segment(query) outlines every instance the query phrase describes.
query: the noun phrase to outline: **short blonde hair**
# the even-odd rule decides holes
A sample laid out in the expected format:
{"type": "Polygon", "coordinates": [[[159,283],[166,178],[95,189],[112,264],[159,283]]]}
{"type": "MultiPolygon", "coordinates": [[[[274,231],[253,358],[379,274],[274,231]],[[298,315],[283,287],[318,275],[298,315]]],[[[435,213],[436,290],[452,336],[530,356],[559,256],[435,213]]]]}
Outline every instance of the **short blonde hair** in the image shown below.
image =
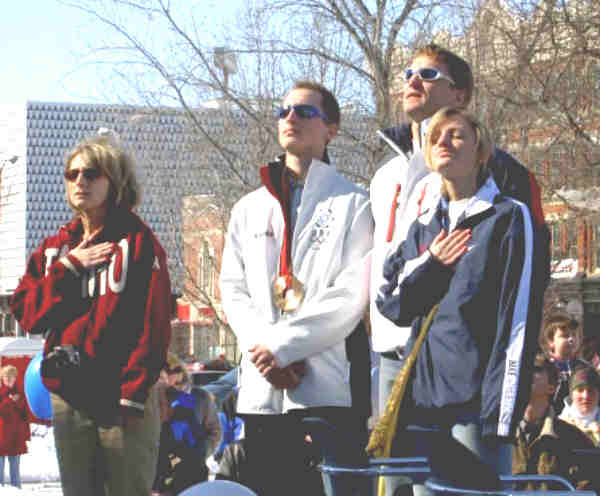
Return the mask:
{"type": "MultiPolygon", "coordinates": [[[[129,210],[138,205],[141,199],[141,191],[135,175],[135,165],[133,159],[110,135],[90,137],[76,146],[67,154],[65,161],[65,173],[69,168],[72,161],[76,156],[81,156],[85,163],[91,167],[100,169],[110,181],[109,204],[109,209],[115,208],[129,210]]],[[[71,203],[67,194],[67,200],[73,210],[78,211],[71,203]]]]}
{"type": "Polygon", "coordinates": [[[3,366],[0,370],[0,378],[5,379],[3,378],[13,377],[17,378],[18,376],[18,369],[13,365],[5,365],[7,366],[3,366]]]}
{"type": "Polygon", "coordinates": [[[189,384],[191,384],[192,380],[184,364],[175,353],[169,352],[167,355],[167,360],[163,369],[168,375],[181,373],[182,375],[181,379],[178,385],[183,386],[189,384]]]}
{"type": "Polygon", "coordinates": [[[464,109],[451,107],[443,107],[434,114],[428,126],[428,130],[425,140],[425,159],[428,167],[431,169],[431,153],[436,132],[441,125],[451,119],[457,117],[461,118],[468,123],[475,135],[477,148],[477,158],[480,164],[480,167],[477,179],[477,187],[480,187],[485,181],[489,174],[489,163],[494,145],[487,129],[471,114],[464,109]]]}

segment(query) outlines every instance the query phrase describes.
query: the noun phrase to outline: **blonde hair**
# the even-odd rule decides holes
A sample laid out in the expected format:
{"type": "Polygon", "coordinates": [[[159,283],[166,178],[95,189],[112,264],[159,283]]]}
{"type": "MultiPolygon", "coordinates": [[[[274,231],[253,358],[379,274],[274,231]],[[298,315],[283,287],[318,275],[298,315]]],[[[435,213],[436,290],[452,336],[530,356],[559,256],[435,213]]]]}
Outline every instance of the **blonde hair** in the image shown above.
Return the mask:
{"type": "Polygon", "coordinates": [[[191,379],[189,374],[184,364],[175,353],[169,352],[167,356],[167,360],[163,369],[168,374],[175,374],[180,373],[182,374],[182,378],[179,385],[184,385],[191,384],[191,379]]]}
{"type": "MultiPolygon", "coordinates": [[[[113,208],[130,210],[139,204],[141,197],[141,191],[135,175],[135,165],[133,159],[116,141],[112,136],[108,135],[90,137],[76,146],[67,154],[65,161],[65,172],[68,170],[74,158],[80,156],[88,166],[100,169],[110,181],[109,204],[109,209],[113,208]]],[[[67,194],[67,201],[73,210],[78,211],[70,201],[67,194]]]]}
{"type": "Polygon", "coordinates": [[[456,117],[460,117],[469,124],[476,137],[477,157],[480,166],[477,178],[477,188],[481,187],[489,175],[489,164],[494,146],[488,131],[475,117],[464,109],[451,107],[443,107],[434,114],[429,124],[425,142],[425,159],[428,167],[431,169],[431,154],[434,143],[436,132],[441,125],[451,119],[456,117]]]}
{"type": "Polygon", "coordinates": [[[13,365],[6,365],[0,369],[0,378],[5,379],[3,378],[14,377],[18,377],[18,369],[13,365]]]}

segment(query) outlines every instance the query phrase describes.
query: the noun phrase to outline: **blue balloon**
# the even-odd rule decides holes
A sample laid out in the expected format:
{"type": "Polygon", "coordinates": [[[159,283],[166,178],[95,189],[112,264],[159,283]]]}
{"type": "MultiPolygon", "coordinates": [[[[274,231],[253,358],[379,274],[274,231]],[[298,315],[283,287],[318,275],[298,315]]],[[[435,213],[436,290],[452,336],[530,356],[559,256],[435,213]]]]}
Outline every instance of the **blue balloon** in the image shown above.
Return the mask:
{"type": "Polygon", "coordinates": [[[25,373],[24,381],[25,395],[30,409],[34,415],[43,420],[50,420],[52,416],[52,411],[51,407],[50,394],[42,380],[40,368],[43,357],[43,352],[39,352],[29,363],[25,373]]]}

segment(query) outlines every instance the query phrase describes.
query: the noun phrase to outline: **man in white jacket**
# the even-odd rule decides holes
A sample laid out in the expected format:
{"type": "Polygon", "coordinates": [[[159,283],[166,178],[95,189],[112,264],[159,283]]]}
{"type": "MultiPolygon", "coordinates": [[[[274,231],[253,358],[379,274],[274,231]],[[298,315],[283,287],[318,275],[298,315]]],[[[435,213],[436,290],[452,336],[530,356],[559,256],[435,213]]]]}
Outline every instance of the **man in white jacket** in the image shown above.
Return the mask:
{"type": "Polygon", "coordinates": [[[464,107],[469,103],[473,87],[473,81],[470,69],[464,61],[452,53],[440,48],[437,52],[426,46],[416,52],[411,65],[411,75],[405,79],[402,101],[404,111],[412,121],[412,125],[379,132],[383,139],[397,152],[396,156],[377,171],[371,183],[370,191],[373,213],[376,222],[372,263],[370,312],[373,349],[381,354],[379,377],[379,413],[383,412],[395,378],[403,365],[404,347],[410,334],[410,328],[400,328],[381,315],[375,303],[377,293],[383,282],[383,266],[387,255],[403,241],[410,226],[417,216],[407,205],[415,184],[429,173],[421,153],[424,134],[429,120],[443,106],[464,107]],[[423,74],[423,70],[432,72],[423,74]]]}
{"type": "Polygon", "coordinates": [[[368,303],[370,250],[372,246],[373,223],[367,194],[338,173],[328,162],[326,146],[338,132],[340,119],[339,106],[333,94],[319,84],[304,81],[296,83],[287,95],[279,112],[278,136],[285,155],[260,169],[263,187],[243,197],[233,208],[226,240],[220,279],[223,307],[242,351],[241,382],[237,411],[244,418],[247,456],[258,472],[256,491],[263,496],[273,494],[314,494],[319,477],[307,476],[305,434],[301,419],[310,416],[322,417],[333,424],[347,442],[356,442],[348,450],[359,452],[366,432],[365,417],[354,408],[350,385],[350,357],[347,340],[361,319],[368,303]]]}

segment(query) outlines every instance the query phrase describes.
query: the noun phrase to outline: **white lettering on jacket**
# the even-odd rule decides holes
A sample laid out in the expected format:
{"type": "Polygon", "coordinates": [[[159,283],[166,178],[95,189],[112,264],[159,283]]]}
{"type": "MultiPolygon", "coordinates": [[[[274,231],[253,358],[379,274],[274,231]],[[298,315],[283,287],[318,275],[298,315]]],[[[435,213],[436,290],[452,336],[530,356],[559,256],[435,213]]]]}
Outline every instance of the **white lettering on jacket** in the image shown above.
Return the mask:
{"type": "MultiPolygon", "coordinates": [[[[121,293],[126,286],[128,270],[129,250],[128,239],[122,239],[118,244],[118,249],[112,254],[110,263],[89,270],[83,274],[81,284],[82,294],[82,298],[94,297],[97,293],[101,296],[106,294],[107,286],[114,293],[121,293]],[[120,273],[117,273],[117,261],[121,259],[121,268],[120,273]]],[[[47,248],[45,251],[46,264],[45,273],[48,275],[49,268],[56,259],[59,258],[60,251],[56,248],[47,248]]]]}
{"type": "Polygon", "coordinates": [[[45,265],[45,276],[48,276],[50,267],[58,257],[59,252],[59,248],[47,248],[44,253],[46,262],[45,265]]]}
{"type": "Polygon", "coordinates": [[[45,265],[45,276],[48,276],[50,266],[58,259],[65,255],[68,251],[67,245],[63,245],[60,249],[54,247],[50,248],[46,248],[44,254],[46,262],[45,265]]]}
{"type": "Polygon", "coordinates": [[[128,267],[129,246],[127,239],[122,239],[118,244],[119,250],[112,254],[110,264],[102,266],[101,268],[91,269],[82,277],[82,298],[95,297],[99,288],[99,296],[106,295],[107,283],[112,293],[121,293],[125,287],[127,279],[128,267]],[[121,257],[121,269],[120,274],[117,274],[116,268],[119,257],[121,257]],[[97,280],[99,280],[99,284],[97,286],[97,280]]]}

